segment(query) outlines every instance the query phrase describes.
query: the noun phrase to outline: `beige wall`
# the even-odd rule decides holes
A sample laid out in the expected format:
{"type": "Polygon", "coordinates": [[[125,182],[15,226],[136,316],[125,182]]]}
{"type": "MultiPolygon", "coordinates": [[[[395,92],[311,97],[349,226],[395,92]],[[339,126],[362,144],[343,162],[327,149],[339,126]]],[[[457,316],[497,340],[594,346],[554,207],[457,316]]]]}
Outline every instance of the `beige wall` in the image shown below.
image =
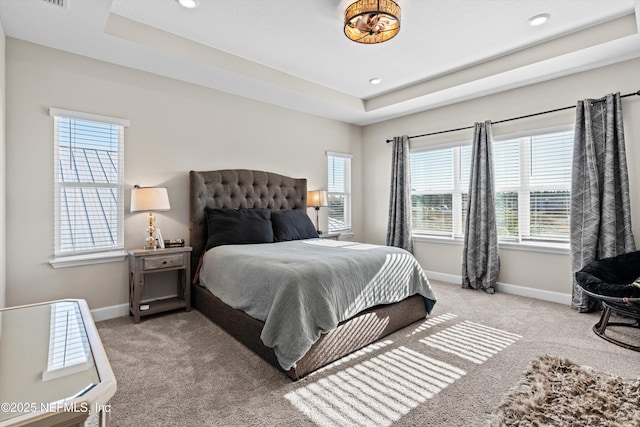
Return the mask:
{"type": "MultiPolygon", "coordinates": [[[[640,60],[634,60],[478,99],[367,126],[363,131],[364,193],[363,198],[367,201],[364,221],[365,239],[372,243],[383,243],[385,239],[390,171],[391,145],[384,142],[388,138],[405,134],[414,135],[468,126],[475,122],[489,119],[494,121],[576,104],[577,99],[598,98],[608,93],[619,91],[623,94],[640,90],[637,77],[640,72],[640,60]]],[[[571,278],[570,259],[568,255],[542,253],[502,249],[500,253],[502,267],[498,282],[567,294],[571,293],[571,278]]],[[[636,242],[640,236],[640,103],[640,96],[623,99],[623,112],[625,123],[627,154],[631,186],[631,201],[636,242]]],[[[415,242],[415,255],[426,270],[460,276],[462,249],[461,245],[415,242]]],[[[574,109],[492,126],[494,137],[535,129],[547,128],[568,124],[573,126],[575,115],[574,109]]],[[[411,147],[417,147],[471,140],[471,130],[411,140],[411,147]]]]}
{"type": "Polygon", "coordinates": [[[362,191],[361,128],[343,123],[272,106],[197,86],[47,48],[7,37],[7,248],[7,304],[14,305],[63,298],[85,298],[91,309],[128,303],[127,279],[128,263],[122,262],[54,269],[48,263],[53,253],[53,122],[48,113],[49,106],[129,119],[132,124],[125,131],[125,247],[138,247],[144,243],[144,214],[128,212],[131,185],[167,186],[172,210],[155,214],[164,238],[188,238],[188,171],[239,168],[265,170],[290,176],[307,178],[309,189],[326,188],[326,151],[353,153],[353,218],[355,238],[362,238],[361,197],[362,191]]]}
{"type": "Polygon", "coordinates": [[[4,30],[0,21],[0,308],[5,307],[6,269],[6,200],[5,196],[6,188],[6,136],[5,115],[6,109],[5,98],[5,52],[6,42],[4,30]]]}
{"type": "MultiPolygon", "coordinates": [[[[260,169],[308,179],[310,189],[326,188],[326,151],[353,153],[354,239],[384,244],[386,229],[391,147],[383,141],[395,135],[411,135],[471,125],[476,121],[488,119],[497,120],[575,104],[576,100],[617,91],[624,93],[637,91],[638,59],[515,90],[371,125],[363,128],[276,107],[208,89],[8,38],[6,42],[6,172],[6,240],[6,302],[12,305],[62,298],[85,298],[92,309],[127,303],[127,263],[121,262],[53,270],[48,263],[53,253],[52,144],[52,121],[47,112],[50,106],[130,119],[132,125],[126,130],[125,167],[127,209],[130,187],[135,184],[168,186],[172,210],[156,214],[165,238],[188,237],[188,171],[227,168],[260,169]]],[[[568,294],[571,284],[569,255],[501,250],[502,269],[499,282],[568,294]]],[[[635,235],[640,237],[640,127],[640,96],[623,100],[635,235]]],[[[426,270],[459,276],[462,246],[416,242],[416,256],[426,270]]],[[[495,136],[573,123],[575,113],[571,110],[493,126],[495,136]]],[[[137,247],[143,243],[144,215],[125,213],[125,247],[137,247]]],[[[471,132],[465,131],[412,140],[412,147],[468,140],[471,132]]]]}

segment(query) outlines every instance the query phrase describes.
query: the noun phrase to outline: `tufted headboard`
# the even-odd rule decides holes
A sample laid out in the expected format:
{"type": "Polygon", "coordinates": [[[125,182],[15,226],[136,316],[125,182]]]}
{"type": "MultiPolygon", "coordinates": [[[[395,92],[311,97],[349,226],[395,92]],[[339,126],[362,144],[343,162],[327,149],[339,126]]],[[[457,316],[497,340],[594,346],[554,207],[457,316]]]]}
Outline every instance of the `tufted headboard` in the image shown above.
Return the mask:
{"type": "Polygon", "coordinates": [[[268,172],[239,169],[212,171],[190,171],[190,246],[192,246],[191,269],[192,275],[196,273],[196,267],[207,241],[207,225],[206,208],[267,208],[274,210],[307,209],[307,186],[306,179],[297,179],[268,172]]]}

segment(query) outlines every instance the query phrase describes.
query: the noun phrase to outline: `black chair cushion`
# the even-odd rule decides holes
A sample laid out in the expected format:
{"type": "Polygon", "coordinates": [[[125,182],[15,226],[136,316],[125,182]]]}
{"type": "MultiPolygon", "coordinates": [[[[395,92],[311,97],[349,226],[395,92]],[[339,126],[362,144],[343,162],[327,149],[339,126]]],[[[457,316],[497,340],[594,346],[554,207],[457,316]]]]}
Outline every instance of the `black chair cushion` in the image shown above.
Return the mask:
{"type": "Polygon", "coordinates": [[[640,298],[640,286],[632,284],[640,275],[640,251],[637,251],[613,257],[592,261],[575,274],[576,282],[587,292],[595,296],[621,298],[640,298]]]}

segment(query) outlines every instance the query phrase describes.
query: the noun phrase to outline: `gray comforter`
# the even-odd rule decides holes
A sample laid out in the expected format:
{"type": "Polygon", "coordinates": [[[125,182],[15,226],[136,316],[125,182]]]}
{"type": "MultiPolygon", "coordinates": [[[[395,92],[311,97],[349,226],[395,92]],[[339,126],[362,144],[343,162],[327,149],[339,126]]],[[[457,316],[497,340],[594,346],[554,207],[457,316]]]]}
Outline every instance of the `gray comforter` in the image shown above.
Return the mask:
{"type": "Polygon", "coordinates": [[[416,294],[424,295],[427,311],[431,311],[436,300],[422,269],[411,253],[399,248],[320,239],[305,240],[263,244],[217,246],[205,254],[200,273],[200,282],[226,304],[264,322],[261,338],[266,346],[273,348],[282,368],[288,371],[303,356],[320,336],[361,311],[376,305],[397,302],[416,294]]]}

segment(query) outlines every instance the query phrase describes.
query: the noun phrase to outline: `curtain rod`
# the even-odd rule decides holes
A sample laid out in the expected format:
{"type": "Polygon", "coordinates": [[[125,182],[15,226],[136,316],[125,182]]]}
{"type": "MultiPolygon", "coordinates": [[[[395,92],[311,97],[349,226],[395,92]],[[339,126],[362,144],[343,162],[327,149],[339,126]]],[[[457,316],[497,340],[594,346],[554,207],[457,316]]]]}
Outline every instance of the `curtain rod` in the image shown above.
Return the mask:
{"type": "MultiPolygon", "coordinates": [[[[494,124],[502,123],[536,116],[551,113],[565,110],[569,109],[576,108],[576,104],[571,106],[563,107],[531,114],[510,118],[492,122],[494,124]]],[[[423,137],[446,133],[470,129],[474,129],[474,125],[470,126],[463,127],[434,132],[411,136],[407,137],[410,139],[423,137]]],[[[640,91],[635,92],[619,96],[622,98],[625,98],[631,96],[635,96],[640,95],[640,91]]],[[[594,101],[594,103],[604,101],[605,98],[601,98],[601,99],[594,101]]],[[[389,143],[393,141],[393,139],[387,139],[386,142],[389,143]]]]}

